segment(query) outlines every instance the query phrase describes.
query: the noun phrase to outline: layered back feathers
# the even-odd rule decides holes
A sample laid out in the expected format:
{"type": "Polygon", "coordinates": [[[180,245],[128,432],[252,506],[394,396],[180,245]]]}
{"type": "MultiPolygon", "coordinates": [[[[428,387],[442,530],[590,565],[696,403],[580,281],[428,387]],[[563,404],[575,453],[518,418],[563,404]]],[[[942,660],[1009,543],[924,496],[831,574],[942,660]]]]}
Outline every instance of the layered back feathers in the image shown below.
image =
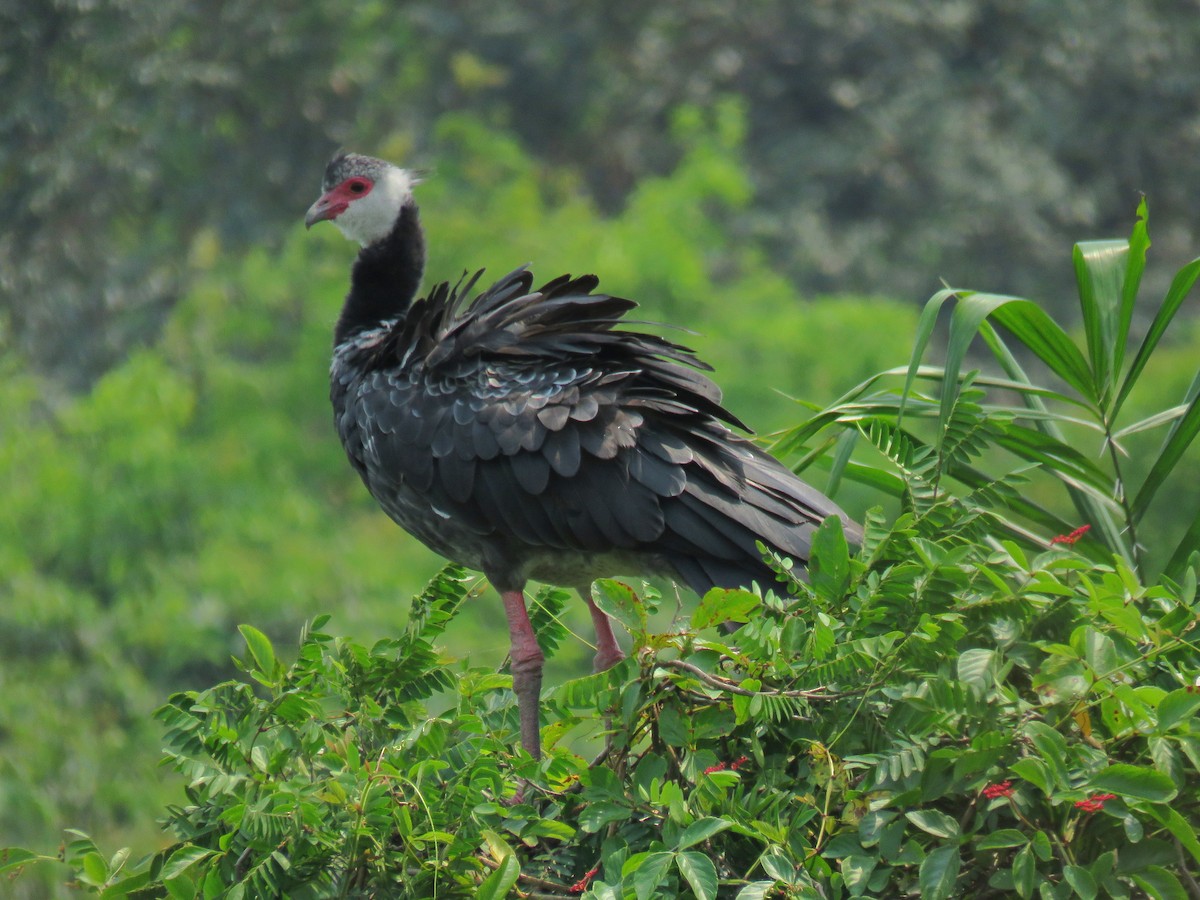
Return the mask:
{"type": "Polygon", "coordinates": [[[721,394],[691,350],[652,334],[617,328],[634,302],[598,293],[595,276],[560,277],[533,291],[533,275],[521,267],[466,303],[482,274],[437,286],[384,331],[361,335],[338,351],[345,361],[340,374],[335,360],[334,398],[342,440],[367,484],[393,518],[442,553],[483,569],[494,582],[546,576],[532,561],[549,551],[623,552],[680,578],[700,593],[715,585],[769,585],[774,577],[756,548],[757,539],[801,565],[807,562],[812,530],[828,515],[842,515],[834,504],[727,426],[746,427],[721,405],[721,394]],[[420,512],[417,495],[436,511],[433,520],[420,512]]]}

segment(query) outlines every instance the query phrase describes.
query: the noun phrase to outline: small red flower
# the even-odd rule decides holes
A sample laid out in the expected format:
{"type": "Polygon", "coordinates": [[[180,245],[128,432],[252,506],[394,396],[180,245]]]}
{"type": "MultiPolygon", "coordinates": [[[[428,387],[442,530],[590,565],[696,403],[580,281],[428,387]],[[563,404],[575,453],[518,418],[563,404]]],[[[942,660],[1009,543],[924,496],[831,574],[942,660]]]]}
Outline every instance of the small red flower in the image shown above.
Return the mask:
{"type": "Polygon", "coordinates": [[[1014,794],[1011,785],[1011,781],[1006,780],[998,783],[985,786],[982,791],[985,798],[990,799],[994,799],[1004,797],[1010,797],[1014,794]]]}
{"type": "Polygon", "coordinates": [[[1085,534],[1091,529],[1090,524],[1086,524],[1065,535],[1059,535],[1051,539],[1050,544],[1060,544],[1073,545],[1085,534]]]}
{"type": "Polygon", "coordinates": [[[1111,793],[1095,794],[1090,798],[1074,802],[1075,807],[1089,813],[1097,812],[1103,809],[1105,802],[1112,799],[1115,799],[1116,795],[1111,793]]]}
{"type": "Polygon", "coordinates": [[[568,888],[569,892],[575,894],[584,892],[588,887],[592,879],[598,874],[599,868],[595,867],[583,875],[582,878],[568,888]]]}
{"type": "Polygon", "coordinates": [[[746,764],[749,760],[748,756],[742,756],[731,762],[726,762],[722,761],[703,770],[704,775],[727,770],[736,771],[746,764]]]}

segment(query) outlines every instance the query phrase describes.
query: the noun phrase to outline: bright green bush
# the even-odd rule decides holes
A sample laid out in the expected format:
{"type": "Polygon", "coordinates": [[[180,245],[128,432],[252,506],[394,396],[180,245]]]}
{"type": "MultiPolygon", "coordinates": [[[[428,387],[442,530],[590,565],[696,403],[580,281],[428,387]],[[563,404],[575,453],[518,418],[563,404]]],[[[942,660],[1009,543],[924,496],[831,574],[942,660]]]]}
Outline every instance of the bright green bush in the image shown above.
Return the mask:
{"type": "MultiPolygon", "coordinates": [[[[978,513],[950,503],[936,515],[907,514],[889,527],[872,517],[862,553],[852,558],[834,521],[819,532],[810,586],[793,584],[796,600],[715,591],[665,631],[646,629],[659,600],[615,582],[597,582],[594,596],[634,637],[633,658],[611,672],[568,682],[549,693],[545,705],[547,756],[540,764],[515,751],[517,725],[508,676],[443,660],[433,644],[467,592],[460,572],[448,569],[416,600],[406,633],[368,648],[321,632],[323,617],[302,638],[297,662],[284,668],[266,636],[245,625],[247,678],[177,695],[156,714],[166,731],[167,759],[187,780],[187,801],[167,814],[178,844],[135,864],[125,850],[111,858],[79,833],[63,851],[78,886],[109,896],[347,896],[434,897],[569,896],[575,884],[586,897],[874,896],[907,892],[943,898],[989,887],[1018,896],[1182,896],[1184,872],[1199,861],[1200,694],[1195,687],[1195,577],[1178,590],[1142,586],[1124,565],[1096,566],[1065,545],[1031,556],[1012,542],[994,548],[974,539],[978,513]],[[613,726],[601,758],[589,766],[564,737],[608,716],[613,726]],[[716,626],[727,619],[746,623],[734,636],[721,636],[716,626]]],[[[566,595],[546,591],[539,607],[548,652],[564,634],[552,623],[566,595]]],[[[9,849],[8,867],[36,862],[35,854],[9,849]]]]}

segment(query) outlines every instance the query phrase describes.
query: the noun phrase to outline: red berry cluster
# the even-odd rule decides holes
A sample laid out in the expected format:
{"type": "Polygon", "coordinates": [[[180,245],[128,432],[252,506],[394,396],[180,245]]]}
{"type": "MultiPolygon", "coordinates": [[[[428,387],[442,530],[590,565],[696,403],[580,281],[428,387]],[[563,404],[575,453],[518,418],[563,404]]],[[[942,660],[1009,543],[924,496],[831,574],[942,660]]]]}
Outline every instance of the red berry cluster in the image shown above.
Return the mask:
{"type": "Polygon", "coordinates": [[[1003,797],[1011,797],[1013,793],[1011,785],[1011,781],[1006,780],[998,783],[985,786],[982,791],[983,796],[988,799],[995,799],[1003,797]]]}
{"type": "Polygon", "coordinates": [[[1051,539],[1050,544],[1060,544],[1073,545],[1091,528],[1090,524],[1086,524],[1065,535],[1059,535],[1051,539]]]}
{"type": "Polygon", "coordinates": [[[729,763],[721,762],[713,766],[707,767],[702,774],[710,774],[726,770],[736,771],[746,764],[749,760],[747,756],[742,756],[737,759],[729,763]]]}
{"type": "Polygon", "coordinates": [[[1089,813],[1097,812],[1103,809],[1105,802],[1112,799],[1115,799],[1116,795],[1111,793],[1095,794],[1090,798],[1074,802],[1075,807],[1089,813]]]}
{"type": "Polygon", "coordinates": [[[569,887],[568,891],[573,894],[583,893],[588,887],[592,878],[598,875],[599,867],[595,867],[586,873],[576,882],[569,887]]]}

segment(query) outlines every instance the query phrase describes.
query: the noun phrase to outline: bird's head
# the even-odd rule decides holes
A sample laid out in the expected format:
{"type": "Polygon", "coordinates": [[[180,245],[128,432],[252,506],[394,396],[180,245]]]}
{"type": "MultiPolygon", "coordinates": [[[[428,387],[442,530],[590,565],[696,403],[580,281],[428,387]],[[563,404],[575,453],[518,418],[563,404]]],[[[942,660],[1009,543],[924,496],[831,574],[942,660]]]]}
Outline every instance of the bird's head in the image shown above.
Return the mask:
{"type": "Polygon", "coordinates": [[[382,160],[356,154],[339,154],[331,160],[325,171],[320,198],[309,208],[305,217],[306,228],[322,220],[330,220],[348,238],[366,247],[386,237],[391,232],[404,205],[412,203],[412,189],[418,180],[413,173],[382,160]]]}

